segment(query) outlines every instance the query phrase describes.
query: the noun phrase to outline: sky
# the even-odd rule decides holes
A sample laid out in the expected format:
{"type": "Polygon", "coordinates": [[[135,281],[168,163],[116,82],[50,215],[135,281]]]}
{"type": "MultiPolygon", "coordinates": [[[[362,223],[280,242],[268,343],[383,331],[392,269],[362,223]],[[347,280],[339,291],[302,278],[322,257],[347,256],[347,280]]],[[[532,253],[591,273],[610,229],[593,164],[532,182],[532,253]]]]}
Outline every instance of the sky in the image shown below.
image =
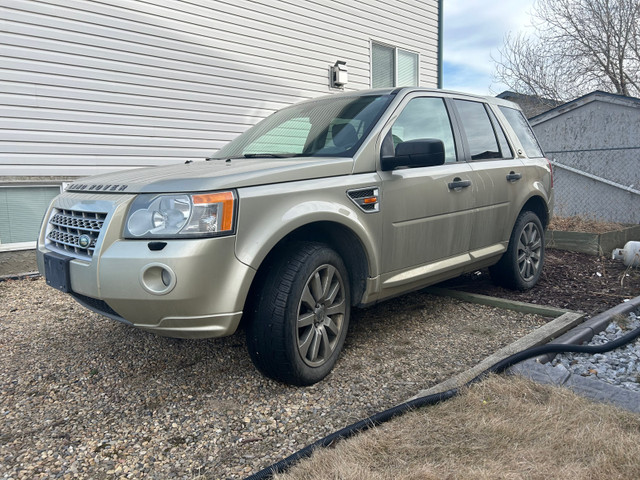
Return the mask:
{"type": "Polygon", "coordinates": [[[507,1],[485,0],[443,0],[443,87],[446,89],[486,95],[495,95],[509,88],[496,82],[493,78],[494,66],[491,56],[498,58],[498,50],[502,47],[505,35],[510,32],[515,33],[530,28],[530,10],[535,0],[511,0],[507,1]]]}

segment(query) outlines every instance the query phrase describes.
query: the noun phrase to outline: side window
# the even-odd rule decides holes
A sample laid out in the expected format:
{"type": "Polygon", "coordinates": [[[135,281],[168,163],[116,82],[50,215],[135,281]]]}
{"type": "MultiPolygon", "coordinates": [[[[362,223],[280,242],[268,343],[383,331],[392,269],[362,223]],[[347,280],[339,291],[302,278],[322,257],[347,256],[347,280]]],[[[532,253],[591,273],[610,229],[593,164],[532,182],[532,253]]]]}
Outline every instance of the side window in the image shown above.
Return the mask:
{"type": "Polygon", "coordinates": [[[498,158],[502,158],[494,130],[486,110],[483,103],[464,100],[454,100],[457,109],[466,135],[470,150],[470,155],[472,160],[476,160],[498,158]]]}
{"type": "Polygon", "coordinates": [[[506,138],[506,136],[502,128],[495,115],[489,107],[487,110],[491,119],[495,131],[497,135],[500,148],[502,154],[502,158],[509,159],[514,158],[514,154],[506,138]]]}
{"type": "Polygon", "coordinates": [[[498,107],[506,118],[518,137],[525,151],[526,155],[530,158],[543,157],[544,155],[528,122],[520,110],[503,106],[498,107]]]}
{"type": "Polygon", "coordinates": [[[455,149],[455,145],[450,120],[443,98],[423,97],[411,99],[393,125],[383,142],[382,148],[384,156],[394,154],[396,146],[402,142],[419,139],[437,139],[443,142],[445,149],[445,162],[455,162],[457,158],[455,149]]]}

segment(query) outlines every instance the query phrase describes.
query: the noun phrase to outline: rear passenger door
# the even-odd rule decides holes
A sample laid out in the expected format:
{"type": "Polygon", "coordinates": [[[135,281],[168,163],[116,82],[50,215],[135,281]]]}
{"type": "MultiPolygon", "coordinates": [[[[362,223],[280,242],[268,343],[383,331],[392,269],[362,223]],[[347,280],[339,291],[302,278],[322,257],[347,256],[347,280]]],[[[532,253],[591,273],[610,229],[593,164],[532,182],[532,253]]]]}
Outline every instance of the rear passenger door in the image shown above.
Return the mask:
{"type": "Polygon", "coordinates": [[[494,113],[489,105],[483,102],[463,99],[457,99],[452,101],[464,134],[464,158],[471,167],[470,177],[474,185],[475,201],[476,210],[470,237],[469,251],[476,260],[497,254],[505,249],[511,232],[511,211],[518,198],[519,185],[524,175],[522,162],[514,157],[514,151],[494,113]]]}
{"type": "Polygon", "coordinates": [[[415,94],[405,99],[382,133],[381,156],[394,155],[395,147],[401,142],[418,139],[440,139],[445,145],[445,165],[400,169],[378,172],[381,178],[383,227],[382,276],[383,288],[393,288],[419,281],[424,278],[458,269],[465,260],[473,225],[473,208],[475,203],[472,186],[469,182],[472,171],[467,162],[459,162],[456,144],[457,130],[450,117],[450,106],[444,98],[415,94]],[[454,182],[465,186],[454,187],[454,182]]]}

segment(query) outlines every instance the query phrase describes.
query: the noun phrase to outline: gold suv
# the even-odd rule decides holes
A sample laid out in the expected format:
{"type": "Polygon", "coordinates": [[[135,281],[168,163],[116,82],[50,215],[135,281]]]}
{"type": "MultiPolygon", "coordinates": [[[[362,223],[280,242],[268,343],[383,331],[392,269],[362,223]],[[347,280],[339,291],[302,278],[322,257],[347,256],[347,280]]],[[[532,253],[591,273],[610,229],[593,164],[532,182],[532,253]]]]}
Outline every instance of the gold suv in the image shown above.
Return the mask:
{"type": "Polygon", "coordinates": [[[516,105],[499,99],[417,88],[401,88],[330,95],[282,109],[247,131],[205,161],[113,173],[79,180],[53,201],[43,223],[38,243],[38,265],[48,284],[72,295],[79,303],[110,318],[165,336],[189,338],[215,337],[233,334],[244,318],[249,353],[257,368],[274,379],[301,386],[318,382],[331,371],[343,346],[352,307],[369,305],[488,265],[496,282],[515,289],[529,289],[538,281],[544,261],[544,234],[553,206],[552,172],[527,121],[516,105]]]}

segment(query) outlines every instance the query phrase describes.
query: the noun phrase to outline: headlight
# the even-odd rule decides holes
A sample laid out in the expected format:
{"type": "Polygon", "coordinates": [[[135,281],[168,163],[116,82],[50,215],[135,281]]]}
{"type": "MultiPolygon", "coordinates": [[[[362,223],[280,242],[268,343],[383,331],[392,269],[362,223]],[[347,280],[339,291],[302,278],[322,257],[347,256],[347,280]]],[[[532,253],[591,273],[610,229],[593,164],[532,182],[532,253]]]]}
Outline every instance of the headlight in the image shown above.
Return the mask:
{"type": "Polygon", "coordinates": [[[135,199],[129,210],[125,226],[124,238],[173,238],[206,237],[230,234],[234,232],[235,220],[235,195],[233,191],[199,194],[142,194],[135,199]]]}

